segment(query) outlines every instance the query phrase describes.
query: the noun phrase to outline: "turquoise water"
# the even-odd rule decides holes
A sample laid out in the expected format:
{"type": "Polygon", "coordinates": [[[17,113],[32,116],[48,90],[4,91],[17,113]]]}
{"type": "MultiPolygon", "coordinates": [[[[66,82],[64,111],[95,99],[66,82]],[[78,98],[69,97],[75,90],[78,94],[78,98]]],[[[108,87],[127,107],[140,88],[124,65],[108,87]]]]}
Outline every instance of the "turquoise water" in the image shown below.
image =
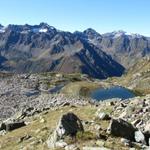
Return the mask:
{"type": "Polygon", "coordinates": [[[123,100],[126,99],[130,98],[135,97],[134,93],[133,93],[127,89],[123,87],[117,86],[113,86],[113,87],[105,89],[100,88],[98,89],[93,90],[90,95],[90,97],[99,101],[99,100],[103,100],[115,98],[119,98],[123,100]]]}

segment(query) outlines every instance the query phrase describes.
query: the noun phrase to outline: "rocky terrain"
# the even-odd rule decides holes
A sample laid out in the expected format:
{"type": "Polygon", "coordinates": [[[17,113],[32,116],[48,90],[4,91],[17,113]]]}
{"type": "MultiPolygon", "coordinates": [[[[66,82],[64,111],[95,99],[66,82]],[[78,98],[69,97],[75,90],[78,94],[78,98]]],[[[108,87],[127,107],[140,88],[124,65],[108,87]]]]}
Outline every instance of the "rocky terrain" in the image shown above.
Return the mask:
{"type": "Polygon", "coordinates": [[[45,74],[30,74],[14,75],[10,75],[6,73],[7,74],[1,74],[0,83],[0,120],[6,119],[9,117],[13,116],[16,112],[21,111],[22,113],[27,110],[41,112],[44,110],[42,109],[47,109],[51,107],[55,107],[57,106],[64,105],[69,102],[71,104],[75,104],[73,103],[80,104],[85,104],[84,100],[79,99],[75,99],[71,97],[68,99],[65,98],[63,94],[59,93],[59,89],[72,80],[87,80],[85,77],[85,79],[79,76],[80,77],[73,77],[76,75],[72,75],[68,77],[70,78],[64,76],[60,74],[47,73],[45,74]]]}
{"type": "Polygon", "coordinates": [[[79,95],[69,95],[64,92],[70,87],[74,92],[80,93],[77,89],[82,91],[82,87],[90,89],[100,87],[107,87],[113,85],[107,81],[96,80],[91,78],[86,75],[78,74],[62,74],[52,73],[30,74],[15,74],[1,73],[0,78],[0,121],[0,149],[5,150],[12,150],[12,146],[14,150],[42,149],[45,150],[51,149],[58,150],[83,150],[140,150],[148,150],[150,143],[150,95],[141,96],[123,100],[115,98],[99,102],[87,97],[82,97],[79,95]],[[76,85],[76,88],[72,88],[72,85],[76,85]]]}
{"type": "Polygon", "coordinates": [[[113,149],[120,150],[139,150],[143,149],[148,150],[150,134],[149,119],[150,121],[150,96],[148,95],[144,97],[139,97],[123,101],[113,100],[109,100],[95,104],[85,103],[81,105],[68,103],[66,105],[47,109],[41,112],[37,112],[29,115],[25,115],[32,110],[26,110],[26,113],[20,113],[8,119],[1,124],[0,139],[0,145],[1,149],[7,150],[11,149],[13,144],[14,149],[45,149],[57,149],[61,150],[65,149],[79,149],[92,150],[94,149],[99,150],[103,149],[109,150],[113,149]]]}

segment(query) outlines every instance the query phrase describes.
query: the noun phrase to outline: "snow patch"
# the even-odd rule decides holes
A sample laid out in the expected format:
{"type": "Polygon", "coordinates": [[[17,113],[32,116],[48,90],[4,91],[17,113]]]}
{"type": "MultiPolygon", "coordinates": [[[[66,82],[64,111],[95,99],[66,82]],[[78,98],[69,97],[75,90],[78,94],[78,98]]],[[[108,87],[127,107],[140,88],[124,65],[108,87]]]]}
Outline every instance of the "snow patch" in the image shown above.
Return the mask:
{"type": "Polygon", "coordinates": [[[44,28],[46,29],[40,29],[39,32],[44,32],[44,33],[48,32],[48,29],[44,28]]]}
{"type": "Polygon", "coordinates": [[[48,32],[48,29],[46,28],[36,28],[32,29],[32,32],[37,33],[44,33],[48,32]]]}

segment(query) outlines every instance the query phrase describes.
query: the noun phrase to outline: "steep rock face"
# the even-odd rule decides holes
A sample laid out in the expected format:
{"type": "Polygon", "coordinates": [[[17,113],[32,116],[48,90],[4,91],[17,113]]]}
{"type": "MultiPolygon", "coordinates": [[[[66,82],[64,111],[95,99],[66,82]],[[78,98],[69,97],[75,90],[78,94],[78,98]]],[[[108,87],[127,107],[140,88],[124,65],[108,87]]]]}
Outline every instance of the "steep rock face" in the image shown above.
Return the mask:
{"type": "MultiPolygon", "coordinates": [[[[41,25],[30,26],[32,25],[10,25],[6,27],[1,27],[3,30],[3,32],[0,32],[0,57],[2,58],[0,62],[0,70],[15,72],[19,73],[34,72],[54,71],[70,73],[79,72],[88,74],[93,77],[100,78],[106,78],[110,76],[121,76],[125,68],[119,64],[99,48],[87,40],[90,38],[97,39],[97,34],[93,35],[95,31],[91,29],[86,33],[81,33],[81,36],[79,32],[73,33],[60,31],[44,23],[39,24],[41,25]],[[90,36],[86,36],[87,33],[91,35],[90,36]]],[[[99,35],[99,40],[101,37],[99,35]]]]}
{"type": "Polygon", "coordinates": [[[103,35],[98,34],[97,32],[93,30],[89,32],[89,29],[88,29],[84,31],[84,34],[87,35],[81,38],[89,37],[88,38],[88,40],[99,48],[101,49],[108,54],[112,56],[112,58],[127,68],[128,68],[136,63],[137,59],[139,59],[146,56],[150,56],[150,39],[141,35],[135,34],[128,35],[126,32],[122,31],[115,32],[103,34],[103,35]]]}

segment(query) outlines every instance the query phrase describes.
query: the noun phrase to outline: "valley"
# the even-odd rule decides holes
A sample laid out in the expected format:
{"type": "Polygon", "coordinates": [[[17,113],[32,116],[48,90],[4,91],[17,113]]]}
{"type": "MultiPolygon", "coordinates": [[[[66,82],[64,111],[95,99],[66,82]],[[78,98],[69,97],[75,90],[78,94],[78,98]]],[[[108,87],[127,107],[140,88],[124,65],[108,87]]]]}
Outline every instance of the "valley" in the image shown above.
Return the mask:
{"type": "Polygon", "coordinates": [[[149,150],[150,141],[150,112],[150,38],[136,34],[128,34],[123,31],[116,31],[109,33],[101,34],[90,28],[82,32],[76,31],[73,33],[59,30],[45,23],[37,25],[9,25],[6,27],[0,25],[0,149],[7,150],[23,150],[80,150],[149,150]]]}

